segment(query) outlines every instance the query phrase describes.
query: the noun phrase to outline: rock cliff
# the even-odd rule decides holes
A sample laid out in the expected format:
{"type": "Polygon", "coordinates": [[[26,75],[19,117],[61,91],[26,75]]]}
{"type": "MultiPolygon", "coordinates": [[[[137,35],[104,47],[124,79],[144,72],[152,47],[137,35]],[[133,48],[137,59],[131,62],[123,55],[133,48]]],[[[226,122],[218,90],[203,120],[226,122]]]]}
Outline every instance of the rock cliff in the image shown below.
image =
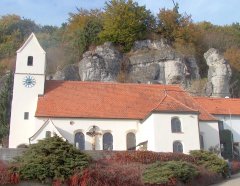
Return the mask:
{"type": "Polygon", "coordinates": [[[96,49],[92,51],[88,51],[83,54],[83,58],[79,63],[79,74],[82,81],[115,81],[117,80],[118,72],[119,74],[122,58],[122,54],[114,48],[113,44],[109,42],[108,42],[103,45],[96,47],[96,49]]]}
{"type": "MultiPolygon", "coordinates": [[[[127,60],[125,76],[128,82],[142,82],[140,83],[155,82],[165,84],[179,84],[186,85],[189,79],[198,79],[199,77],[198,67],[194,58],[186,58],[179,54],[162,40],[156,41],[145,40],[143,41],[136,41],[131,51],[125,57],[127,60]]],[[[52,78],[56,80],[72,80],[93,81],[117,81],[118,76],[123,59],[123,55],[114,47],[112,43],[108,42],[103,45],[99,46],[94,50],[85,52],[83,55],[83,59],[78,63],[79,70],[79,74],[74,73],[78,71],[76,66],[69,65],[62,70],[57,72],[52,78]]]]}
{"type": "MultiPolygon", "coordinates": [[[[200,78],[199,73],[199,69],[195,57],[186,57],[178,53],[169,45],[162,40],[155,41],[145,40],[143,41],[137,41],[134,45],[129,53],[125,54],[120,53],[114,46],[112,43],[108,42],[97,47],[93,50],[85,52],[81,61],[76,65],[69,65],[60,71],[56,72],[52,79],[59,80],[71,80],[94,81],[118,81],[118,76],[121,70],[121,68],[124,64],[124,74],[126,82],[141,83],[149,83],[147,82],[166,84],[180,84],[184,87],[187,88],[191,87],[190,80],[197,80],[200,78]]],[[[203,55],[206,60],[209,67],[208,76],[208,82],[205,91],[207,96],[220,97],[229,96],[229,81],[231,77],[231,70],[229,65],[223,57],[216,49],[211,49],[203,55]]]]}
{"type": "Polygon", "coordinates": [[[186,85],[189,79],[199,79],[199,72],[197,64],[195,58],[186,58],[176,52],[173,48],[166,44],[163,40],[155,41],[146,40],[144,41],[136,41],[131,52],[130,51],[129,63],[129,67],[128,76],[131,82],[142,82],[144,83],[153,81],[158,82],[162,84],[179,84],[186,85]]]}
{"type": "Polygon", "coordinates": [[[48,79],[59,80],[72,80],[79,81],[81,80],[79,74],[79,70],[77,65],[71,64],[72,65],[68,65],[61,70],[58,70],[53,76],[48,78],[48,79]]]}
{"type": "Polygon", "coordinates": [[[221,55],[217,49],[211,48],[204,55],[204,59],[205,57],[208,67],[209,65],[208,76],[208,82],[206,86],[206,94],[207,96],[216,97],[223,97],[230,96],[229,87],[229,83],[232,73],[230,66],[226,60],[224,59],[223,55],[221,55]]]}

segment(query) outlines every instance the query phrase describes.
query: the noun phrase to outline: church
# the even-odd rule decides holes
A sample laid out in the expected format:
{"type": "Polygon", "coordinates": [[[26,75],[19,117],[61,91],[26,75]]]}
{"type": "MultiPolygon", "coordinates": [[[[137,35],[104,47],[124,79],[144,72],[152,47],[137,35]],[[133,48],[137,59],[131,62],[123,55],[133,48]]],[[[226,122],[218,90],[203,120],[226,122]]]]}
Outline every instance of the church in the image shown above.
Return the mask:
{"type": "MultiPolygon", "coordinates": [[[[39,140],[57,134],[66,140],[80,150],[134,150],[138,149],[149,150],[159,152],[179,152],[188,154],[190,150],[208,149],[214,146],[220,146],[219,132],[220,128],[219,125],[220,121],[225,120],[224,125],[228,125],[227,119],[229,115],[228,109],[218,114],[214,113],[213,109],[209,108],[209,104],[213,107],[220,101],[215,103],[208,98],[197,98],[193,97],[187,92],[177,85],[143,84],[136,84],[108,82],[59,81],[55,80],[46,80],[45,67],[46,69],[46,53],[40,45],[33,32],[23,45],[17,52],[16,67],[14,77],[13,97],[11,115],[9,145],[10,148],[15,148],[21,145],[27,145],[35,143],[39,140]]],[[[236,135],[240,136],[240,128],[237,124],[240,119],[240,106],[232,116],[231,114],[231,129],[234,129],[232,122],[233,115],[236,120],[236,135]]],[[[219,98],[227,101],[218,107],[226,107],[231,100],[233,107],[235,102],[231,99],[219,98]]],[[[240,137],[236,139],[240,141],[240,137]]]]}

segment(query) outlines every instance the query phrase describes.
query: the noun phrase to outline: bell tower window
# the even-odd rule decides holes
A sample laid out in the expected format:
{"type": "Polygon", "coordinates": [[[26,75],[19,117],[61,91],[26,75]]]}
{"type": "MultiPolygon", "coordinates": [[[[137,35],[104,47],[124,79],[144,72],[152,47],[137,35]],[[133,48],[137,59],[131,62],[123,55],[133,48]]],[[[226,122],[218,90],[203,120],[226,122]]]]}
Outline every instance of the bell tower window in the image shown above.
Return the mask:
{"type": "Polygon", "coordinates": [[[24,120],[28,120],[29,118],[29,112],[24,112],[24,120]]]}
{"type": "Polygon", "coordinates": [[[33,56],[28,56],[27,66],[33,66],[33,56]]]}

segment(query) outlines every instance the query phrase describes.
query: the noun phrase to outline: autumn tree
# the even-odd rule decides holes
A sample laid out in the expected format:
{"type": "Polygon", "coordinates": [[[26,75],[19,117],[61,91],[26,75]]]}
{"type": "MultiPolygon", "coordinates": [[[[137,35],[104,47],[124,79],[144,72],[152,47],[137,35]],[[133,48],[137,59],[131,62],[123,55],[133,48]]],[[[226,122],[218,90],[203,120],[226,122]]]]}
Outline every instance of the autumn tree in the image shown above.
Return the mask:
{"type": "Polygon", "coordinates": [[[15,54],[15,52],[20,46],[26,37],[28,37],[30,33],[38,30],[39,28],[34,22],[28,19],[20,19],[22,18],[16,15],[5,15],[7,16],[2,16],[0,19],[0,58],[9,57],[15,54]]]}
{"type": "Polygon", "coordinates": [[[188,42],[188,43],[193,41],[191,40],[194,40],[194,37],[192,32],[193,30],[193,24],[190,16],[186,14],[180,14],[178,10],[178,4],[176,4],[174,8],[172,10],[166,9],[165,8],[161,9],[158,15],[159,22],[158,23],[158,28],[157,32],[169,41],[171,42],[175,42],[177,40],[182,40],[188,42]]]}
{"type": "Polygon", "coordinates": [[[81,58],[82,54],[87,50],[89,46],[99,44],[99,40],[98,35],[99,33],[102,29],[102,13],[101,11],[97,9],[93,10],[78,9],[78,13],[70,13],[69,23],[67,24],[64,35],[63,36],[64,42],[71,53],[75,55],[72,56],[72,62],[78,62],[81,58]]]}
{"type": "Polygon", "coordinates": [[[138,40],[144,39],[147,33],[153,26],[154,19],[149,10],[146,9],[145,6],[139,6],[137,2],[133,2],[132,0],[113,0],[105,3],[105,11],[103,17],[103,30],[100,34],[101,41],[110,41],[114,43],[122,45],[125,51],[129,50],[135,41],[138,40]]]}

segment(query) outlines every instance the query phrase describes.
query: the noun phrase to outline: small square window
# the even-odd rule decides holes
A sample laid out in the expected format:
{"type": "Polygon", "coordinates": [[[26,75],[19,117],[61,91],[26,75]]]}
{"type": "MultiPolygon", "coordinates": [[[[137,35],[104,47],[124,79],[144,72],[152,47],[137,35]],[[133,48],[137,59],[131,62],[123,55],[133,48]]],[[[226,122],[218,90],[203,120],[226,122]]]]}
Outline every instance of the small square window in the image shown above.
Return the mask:
{"type": "Polygon", "coordinates": [[[33,56],[28,56],[27,66],[33,66],[33,56]]]}
{"type": "Polygon", "coordinates": [[[29,112],[24,112],[24,120],[28,120],[29,118],[29,112]]]}
{"type": "Polygon", "coordinates": [[[45,136],[47,138],[51,137],[51,131],[46,131],[45,136]]]}

